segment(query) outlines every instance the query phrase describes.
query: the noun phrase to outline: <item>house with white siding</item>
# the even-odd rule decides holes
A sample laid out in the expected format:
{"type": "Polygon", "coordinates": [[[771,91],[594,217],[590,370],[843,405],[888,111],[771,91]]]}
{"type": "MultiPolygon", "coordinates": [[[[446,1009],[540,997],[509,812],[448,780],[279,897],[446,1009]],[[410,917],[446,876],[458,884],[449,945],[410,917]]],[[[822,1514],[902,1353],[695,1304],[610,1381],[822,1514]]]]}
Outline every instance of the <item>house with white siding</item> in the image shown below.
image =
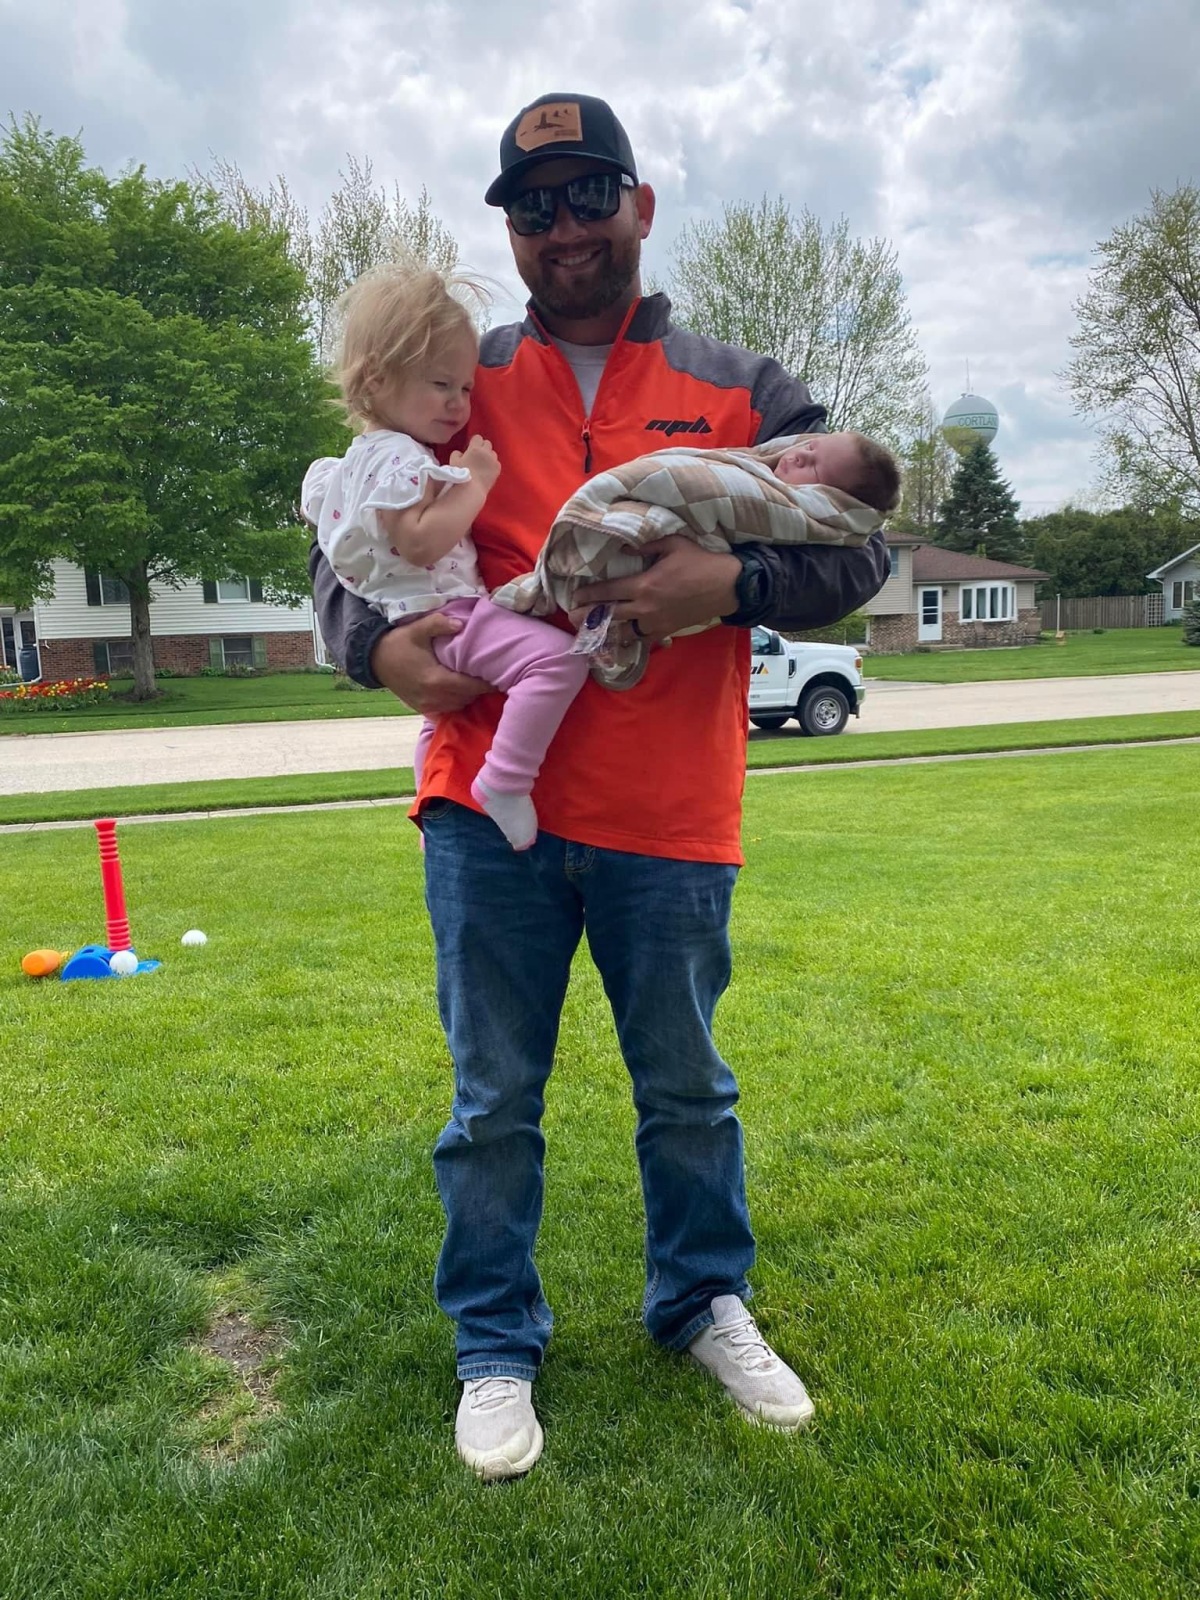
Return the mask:
{"type": "Polygon", "coordinates": [[[1180,621],[1187,607],[1200,596],[1200,544],[1196,544],[1148,574],[1147,579],[1160,583],[1163,593],[1163,623],[1180,621]]]}
{"type": "MultiPolygon", "coordinates": [[[[155,667],[190,676],[206,667],[223,669],[234,666],[299,670],[325,660],[310,598],[290,607],[265,601],[260,580],[235,576],[216,582],[189,581],[176,588],[152,586],[150,617],[155,667]]],[[[102,674],[125,675],[132,671],[131,619],[127,591],[120,580],[61,561],[53,562],[54,594],[23,611],[0,607],[0,663],[19,670],[28,678],[58,679],[102,674]]]]}

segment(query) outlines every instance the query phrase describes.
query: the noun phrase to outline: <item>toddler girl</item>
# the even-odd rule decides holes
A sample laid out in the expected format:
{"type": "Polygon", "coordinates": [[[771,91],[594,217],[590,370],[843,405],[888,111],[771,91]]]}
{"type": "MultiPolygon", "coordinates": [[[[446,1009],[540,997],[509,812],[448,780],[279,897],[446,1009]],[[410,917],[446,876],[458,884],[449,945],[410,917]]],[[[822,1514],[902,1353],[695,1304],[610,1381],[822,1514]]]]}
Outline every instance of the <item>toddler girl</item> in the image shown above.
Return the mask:
{"type": "MultiPolygon", "coordinates": [[[[494,606],[481,580],[469,528],[502,469],[490,443],[477,435],[443,467],[433,455],[467,424],[479,341],[472,319],[453,291],[475,286],[437,272],[393,264],[359,279],[343,299],[344,318],[337,375],[348,414],[362,429],[343,458],[321,458],[307,469],[300,503],[339,582],[399,624],[437,608],[464,623],[459,634],[434,640],[436,658],[454,671],[482,678],[507,697],[493,741],[470,792],[518,851],[531,847],[538,825],[530,793],[550,743],[589,670],[588,660],[571,652],[573,636],[545,622],[494,606]]],[[[433,724],[425,721],[414,762],[418,783],[433,724]]]]}

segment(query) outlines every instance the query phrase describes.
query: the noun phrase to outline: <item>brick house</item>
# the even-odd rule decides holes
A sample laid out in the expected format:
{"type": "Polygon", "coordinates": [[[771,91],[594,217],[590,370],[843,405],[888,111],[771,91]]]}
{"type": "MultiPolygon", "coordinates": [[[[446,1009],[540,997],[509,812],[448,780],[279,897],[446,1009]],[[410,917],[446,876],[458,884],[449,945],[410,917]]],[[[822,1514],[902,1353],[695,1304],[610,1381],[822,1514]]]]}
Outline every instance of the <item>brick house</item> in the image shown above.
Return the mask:
{"type": "MultiPolygon", "coordinates": [[[[260,581],[242,576],[215,582],[188,581],[178,589],[154,587],[150,614],[155,667],[190,676],[207,667],[222,669],[235,665],[291,669],[310,667],[325,658],[310,599],[291,607],[265,602],[260,581]]],[[[132,671],[131,625],[127,593],[121,581],[56,560],[53,564],[55,584],[53,596],[20,613],[0,606],[0,664],[27,669],[23,675],[54,679],[101,674],[125,675],[132,671]]]]}
{"type": "Polygon", "coordinates": [[[882,590],[863,608],[868,618],[868,645],[874,654],[889,654],[915,650],[920,646],[967,647],[1036,644],[1041,638],[1041,618],[1035,599],[1036,585],[1049,575],[1027,567],[948,550],[928,543],[924,537],[891,531],[887,535],[892,571],[882,590]]]}

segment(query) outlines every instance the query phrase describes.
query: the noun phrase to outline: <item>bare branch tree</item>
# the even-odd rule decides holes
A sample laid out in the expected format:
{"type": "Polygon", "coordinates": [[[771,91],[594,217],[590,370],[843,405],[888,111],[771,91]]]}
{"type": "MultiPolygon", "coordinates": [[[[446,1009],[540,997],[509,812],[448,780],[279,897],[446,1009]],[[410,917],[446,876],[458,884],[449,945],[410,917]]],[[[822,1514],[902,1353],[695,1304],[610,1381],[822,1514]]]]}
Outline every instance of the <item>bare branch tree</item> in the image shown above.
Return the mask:
{"type": "Polygon", "coordinates": [[[894,249],[883,239],[854,239],[845,217],[826,229],[806,208],[797,217],[783,199],[763,197],[757,206],[744,202],[726,206],[721,222],[697,221],[687,225],[674,246],[671,292],[678,320],[696,331],[769,355],[807,382],[815,397],[829,409],[830,427],[858,429],[899,448],[913,433],[920,413],[927,367],[911,323],[894,249]]]}
{"type": "Polygon", "coordinates": [[[1066,374],[1078,412],[1102,422],[1110,485],[1141,503],[1175,501],[1193,511],[1200,510],[1200,188],[1188,183],[1169,193],[1154,190],[1149,210],[1120,227],[1097,247],[1098,262],[1087,293],[1076,307],[1079,325],[1071,341],[1075,354],[1066,374]]]}
{"type": "Polygon", "coordinates": [[[279,175],[266,190],[255,189],[233,162],[217,161],[206,179],[218,194],[223,210],[239,227],[254,223],[284,232],[292,261],[303,270],[309,289],[308,309],[313,340],[324,362],[328,363],[336,335],[335,307],[343,291],[363,273],[388,261],[409,260],[449,272],[458,264],[458,245],[434,213],[428,191],[423,187],[414,207],[403,196],[397,183],[390,191],[374,182],[372,162],[351,157],[315,224],[292,194],[285,178],[279,175]]]}
{"type": "Polygon", "coordinates": [[[912,433],[900,450],[903,468],[903,496],[900,508],[889,520],[889,526],[903,531],[932,533],[939,509],[948,494],[957,464],[957,455],[945,439],[939,415],[931,396],[926,392],[923,396],[912,433]]]}

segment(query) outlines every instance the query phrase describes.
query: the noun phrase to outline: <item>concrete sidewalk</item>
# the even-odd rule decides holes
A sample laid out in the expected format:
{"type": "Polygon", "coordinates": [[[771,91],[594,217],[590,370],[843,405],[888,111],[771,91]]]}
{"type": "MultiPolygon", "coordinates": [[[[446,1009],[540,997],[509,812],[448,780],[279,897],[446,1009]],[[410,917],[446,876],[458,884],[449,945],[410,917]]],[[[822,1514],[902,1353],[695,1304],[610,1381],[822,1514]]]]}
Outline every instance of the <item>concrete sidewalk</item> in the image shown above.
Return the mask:
{"type": "MultiPolygon", "coordinates": [[[[410,765],[421,721],[416,716],[260,723],[54,735],[0,735],[0,794],[187,782],[208,779],[284,776],[315,772],[360,771],[410,765]]],[[[851,720],[849,734],[941,728],[1200,709],[1200,671],[947,685],[871,682],[862,716],[851,720]]],[[[755,741],[780,736],[754,733],[755,741]]]]}

